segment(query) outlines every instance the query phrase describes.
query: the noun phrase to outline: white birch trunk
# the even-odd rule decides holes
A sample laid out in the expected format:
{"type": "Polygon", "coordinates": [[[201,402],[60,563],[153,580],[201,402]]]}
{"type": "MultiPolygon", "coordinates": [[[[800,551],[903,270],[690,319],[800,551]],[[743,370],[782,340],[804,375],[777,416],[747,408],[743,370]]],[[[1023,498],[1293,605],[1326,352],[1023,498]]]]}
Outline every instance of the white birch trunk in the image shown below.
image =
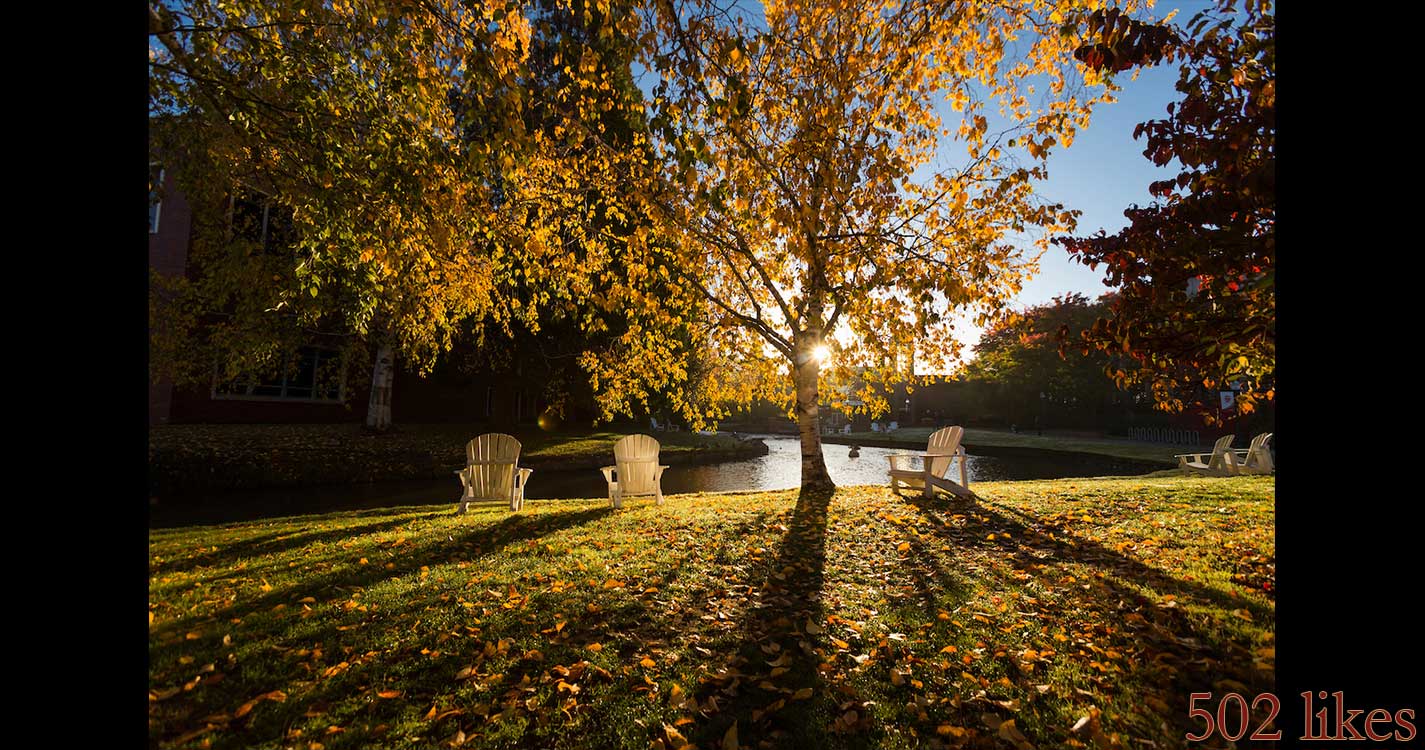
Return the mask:
{"type": "Polygon", "coordinates": [[[391,427],[391,397],[394,372],[394,353],[388,345],[382,345],[378,350],[372,373],[371,388],[365,427],[382,433],[391,427]]]}
{"type": "Polygon", "coordinates": [[[820,364],[815,355],[815,349],[820,343],[820,336],[815,334],[800,337],[795,349],[794,374],[796,390],[796,413],[798,420],[802,458],[801,487],[803,491],[810,489],[829,489],[835,487],[826,467],[820,434],[818,380],[820,364]]]}

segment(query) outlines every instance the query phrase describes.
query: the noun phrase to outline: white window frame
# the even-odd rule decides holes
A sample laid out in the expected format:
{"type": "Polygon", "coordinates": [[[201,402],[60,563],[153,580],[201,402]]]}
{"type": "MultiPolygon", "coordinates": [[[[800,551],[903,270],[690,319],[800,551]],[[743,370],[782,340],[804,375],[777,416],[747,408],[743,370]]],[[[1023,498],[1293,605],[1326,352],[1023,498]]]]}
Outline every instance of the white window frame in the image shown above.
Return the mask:
{"type": "MultiPolygon", "coordinates": [[[[255,401],[335,405],[346,402],[347,356],[346,352],[341,352],[341,373],[336,398],[318,397],[291,397],[283,395],[274,396],[266,395],[256,395],[251,392],[259,384],[250,382],[247,387],[247,393],[222,393],[217,389],[220,383],[216,366],[213,384],[210,391],[210,397],[215,400],[255,401]]],[[[287,367],[284,367],[282,378],[284,393],[287,388],[287,367]]],[[[312,346],[320,352],[334,352],[339,351],[328,347],[312,346]]],[[[321,360],[320,355],[315,366],[320,366],[321,360]]],[[[315,382],[312,387],[315,393],[315,382]]]]}

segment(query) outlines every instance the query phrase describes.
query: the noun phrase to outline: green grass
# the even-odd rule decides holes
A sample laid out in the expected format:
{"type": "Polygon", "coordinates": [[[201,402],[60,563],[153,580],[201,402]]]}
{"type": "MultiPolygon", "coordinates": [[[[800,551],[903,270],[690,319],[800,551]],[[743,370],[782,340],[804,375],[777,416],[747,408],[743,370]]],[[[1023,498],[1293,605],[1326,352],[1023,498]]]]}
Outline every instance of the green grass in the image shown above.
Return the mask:
{"type": "Polygon", "coordinates": [[[444,509],[397,508],[150,532],[150,745],[163,748],[552,747],[721,747],[733,728],[742,747],[1012,747],[1020,734],[1036,746],[1180,747],[1190,691],[1257,693],[1274,687],[1274,479],[1158,477],[976,484],[981,502],[894,496],[882,487],[861,487],[799,498],[796,492],[672,496],[662,508],[638,501],[617,513],[598,501],[533,501],[518,515],[490,506],[459,517],[444,509]]]}
{"type": "MultiPolygon", "coordinates": [[[[1171,465],[1177,465],[1176,453],[1211,452],[1211,445],[1195,447],[1104,438],[1100,439],[1076,436],[1039,435],[995,430],[967,428],[962,441],[972,453],[976,448],[1022,448],[1096,454],[1141,461],[1148,461],[1171,465]]],[[[872,444],[878,441],[924,449],[930,434],[938,428],[901,428],[894,432],[854,432],[847,435],[838,434],[830,436],[835,442],[859,441],[863,444],[872,444]]]]}
{"type": "MultiPolygon", "coordinates": [[[[509,429],[478,424],[398,425],[396,432],[376,437],[355,424],[232,424],[155,425],[149,432],[150,491],[156,494],[207,490],[450,477],[450,472],[464,464],[466,443],[479,434],[509,429]]],[[[531,427],[513,433],[522,442],[521,465],[536,469],[594,467],[610,462],[614,443],[630,431],[572,431],[548,432],[531,427]]],[[[727,435],[704,436],[684,431],[655,433],[662,446],[660,456],[672,462],[691,461],[714,455],[731,459],[757,454],[727,435]]]]}

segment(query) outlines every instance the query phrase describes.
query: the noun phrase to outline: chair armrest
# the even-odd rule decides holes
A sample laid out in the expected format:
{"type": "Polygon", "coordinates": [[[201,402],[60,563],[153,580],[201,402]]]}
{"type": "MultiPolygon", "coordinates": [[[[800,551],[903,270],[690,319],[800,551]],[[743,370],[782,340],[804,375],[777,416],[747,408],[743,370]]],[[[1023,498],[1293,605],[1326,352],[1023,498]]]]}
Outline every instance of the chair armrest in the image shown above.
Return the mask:
{"type": "Polygon", "coordinates": [[[667,465],[658,465],[655,471],[655,479],[660,479],[662,474],[669,466],[667,465]]]}
{"type": "Polygon", "coordinates": [[[606,481],[611,484],[614,483],[613,474],[616,470],[616,466],[606,466],[600,468],[606,481]]]}
{"type": "Polygon", "coordinates": [[[517,478],[516,482],[518,487],[524,487],[529,476],[533,473],[534,469],[524,468],[519,468],[517,472],[517,478]]]}

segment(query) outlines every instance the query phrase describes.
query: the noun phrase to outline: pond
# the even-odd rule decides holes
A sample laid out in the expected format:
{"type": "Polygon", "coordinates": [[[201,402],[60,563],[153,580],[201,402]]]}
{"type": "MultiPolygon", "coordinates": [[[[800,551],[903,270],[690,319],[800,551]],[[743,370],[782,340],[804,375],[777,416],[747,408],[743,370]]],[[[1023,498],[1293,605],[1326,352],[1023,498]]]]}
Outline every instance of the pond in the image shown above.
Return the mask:
{"type": "MultiPolygon", "coordinates": [[[[453,473],[449,479],[400,481],[369,484],[287,488],[206,493],[200,497],[179,497],[150,508],[150,527],[161,527],[219,523],[291,515],[407,505],[448,504],[453,509],[461,487],[453,473]]],[[[760,436],[770,449],[766,456],[707,465],[671,466],[662,477],[664,494],[791,489],[800,485],[800,456],[798,440],[793,436],[760,436]]],[[[1146,463],[1098,455],[1043,452],[1030,455],[1000,456],[969,455],[966,468],[971,482],[1144,474],[1164,467],[1146,463]]],[[[837,485],[887,484],[888,455],[915,452],[905,448],[861,447],[859,457],[849,457],[849,446],[827,444],[823,446],[829,473],[837,485]]],[[[557,471],[544,469],[533,473],[526,492],[527,500],[607,497],[607,486],[598,470],[557,471]]],[[[958,466],[952,466],[951,478],[958,478],[958,466]]]]}

